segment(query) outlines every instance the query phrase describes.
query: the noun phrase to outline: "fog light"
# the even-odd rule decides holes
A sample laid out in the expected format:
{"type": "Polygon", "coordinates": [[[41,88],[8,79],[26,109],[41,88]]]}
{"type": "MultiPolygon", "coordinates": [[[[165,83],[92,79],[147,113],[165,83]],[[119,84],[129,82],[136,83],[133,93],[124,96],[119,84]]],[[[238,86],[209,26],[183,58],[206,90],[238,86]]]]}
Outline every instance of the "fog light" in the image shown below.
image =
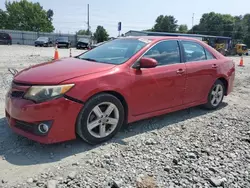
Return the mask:
{"type": "Polygon", "coordinates": [[[49,125],[45,124],[46,123],[42,123],[38,125],[38,129],[40,133],[45,134],[49,131],[49,125]]]}

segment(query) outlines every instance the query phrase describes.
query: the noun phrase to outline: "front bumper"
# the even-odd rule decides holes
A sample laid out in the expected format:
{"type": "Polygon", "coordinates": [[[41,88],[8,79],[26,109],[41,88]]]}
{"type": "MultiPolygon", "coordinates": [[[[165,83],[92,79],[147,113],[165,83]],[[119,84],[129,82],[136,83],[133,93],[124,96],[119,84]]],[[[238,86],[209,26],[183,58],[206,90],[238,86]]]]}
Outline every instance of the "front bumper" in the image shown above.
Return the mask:
{"type": "Polygon", "coordinates": [[[35,45],[45,45],[47,43],[43,42],[35,42],[35,45]]]}
{"type": "Polygon", "coordinates": [[[14,132],[35,141],[46,144],[56,143],[74,139],[76,138],[75,131],[75,127],[76,121],[78,114],[83,106],[83,104],[78,103],[65,98],[64,97],[46,102],[38,104],[33,103],[32,101],[26,100],[22,98],[16,98],[7,93],[5,103],[5,111],[7,120],[10,127],[14,132]],[[51,127],[49,131],[46,135],[40,135],[36,134],[36,126],[40,123],[47,121],[51,122],[51,127]]]}
{"type": "Polygon", "coordinates": [[[69,46],[69,43],[56,43],[58,47],[65,47],[69,46]]]}

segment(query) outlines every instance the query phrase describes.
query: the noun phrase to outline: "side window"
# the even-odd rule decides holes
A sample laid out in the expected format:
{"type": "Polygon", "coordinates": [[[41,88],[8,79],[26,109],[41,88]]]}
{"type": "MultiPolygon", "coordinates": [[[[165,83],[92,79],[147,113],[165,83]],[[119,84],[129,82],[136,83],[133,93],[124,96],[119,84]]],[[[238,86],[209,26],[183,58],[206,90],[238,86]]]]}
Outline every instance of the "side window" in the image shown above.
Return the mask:
{"type": "Polygon", "coordinates": [[[206,60],[206,56],[204,48],[199,44],[195,42],[187,41],[182,41],[183,46],[184,48],[184,52],[186,60],[186,62],[190,62],[206,60]]]}
{"type": "Polygon", "coordinates": [[[216,59],[213,54],[212,54],[207,50],[205,49],[207,60],[216,59]]]}
{"type": "Polygon", "coordinates": [[[168,41],[164,41],[159,43],[154,46],[145,54],[144,53],[144,57],[147,57],[155,59],[158,62],[159,66],[164,65],[180,63],[181,62],[180,55],[179,46],[176,40],[170,40],[168,41]]]}

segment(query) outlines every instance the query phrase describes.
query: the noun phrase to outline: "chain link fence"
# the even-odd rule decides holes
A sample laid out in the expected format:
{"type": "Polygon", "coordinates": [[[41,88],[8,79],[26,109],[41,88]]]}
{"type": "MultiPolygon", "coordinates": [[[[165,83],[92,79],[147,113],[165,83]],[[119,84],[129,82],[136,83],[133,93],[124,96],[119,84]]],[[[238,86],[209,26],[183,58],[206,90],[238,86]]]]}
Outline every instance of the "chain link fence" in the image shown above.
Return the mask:
{"type": "Polygon", "coordinates": [[[79,38],[84,38],[88,39],[92,44],[92,41],[91,36],[85,35],[69,34],[57,33],[53,33],[35,32],[26,31],[10,30],[4,30],[0,29],[0,32],[4,32],[9,34],[12,38],[12,44],[29,45],[34,45],[35,40],[39,37],[47,37],[51,38],[52,41],[55,42],[56,38],[61,37],[69,37],[69,39],[71,42],[71,46],[75,47],[77,42],[79,38]]]}

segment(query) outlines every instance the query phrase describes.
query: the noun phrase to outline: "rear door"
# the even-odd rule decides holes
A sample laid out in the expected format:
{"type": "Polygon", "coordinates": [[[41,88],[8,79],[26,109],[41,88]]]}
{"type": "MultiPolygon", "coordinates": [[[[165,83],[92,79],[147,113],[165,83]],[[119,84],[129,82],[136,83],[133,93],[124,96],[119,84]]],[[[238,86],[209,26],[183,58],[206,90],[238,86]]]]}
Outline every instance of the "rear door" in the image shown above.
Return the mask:
{"type": "Polygon", "coordinates": [[[186,40],[182,40],[181,43],[183,48],[184,54],[184,58],[186,66],[187,73],[186,88],[184,102],[184,104],[188,104],[206,100],[209,92],[212,86],[216,79],[217,74],[218,62],[218,61],[212,53],[211,53],[200,44],[197,42],[186,40]]]}
{"type": "Polygon", "coordinates": [[[158,62],[158,66],[154,68],[144,69],[139,70],[133,69],[131,73],[133,77],[133,83],[131,89],[131,95],[132,101],[136,101],[132,105],[131,110],[133,115],[139,115],[161,110],[173,107],[183,105],[183,97],[185,89],[186,77],[186,69],[185,65],[182,61],[178,40],[167,40],[159,42],[155,45],[145,53],[142,57],[154,58],[158,62]]]}

